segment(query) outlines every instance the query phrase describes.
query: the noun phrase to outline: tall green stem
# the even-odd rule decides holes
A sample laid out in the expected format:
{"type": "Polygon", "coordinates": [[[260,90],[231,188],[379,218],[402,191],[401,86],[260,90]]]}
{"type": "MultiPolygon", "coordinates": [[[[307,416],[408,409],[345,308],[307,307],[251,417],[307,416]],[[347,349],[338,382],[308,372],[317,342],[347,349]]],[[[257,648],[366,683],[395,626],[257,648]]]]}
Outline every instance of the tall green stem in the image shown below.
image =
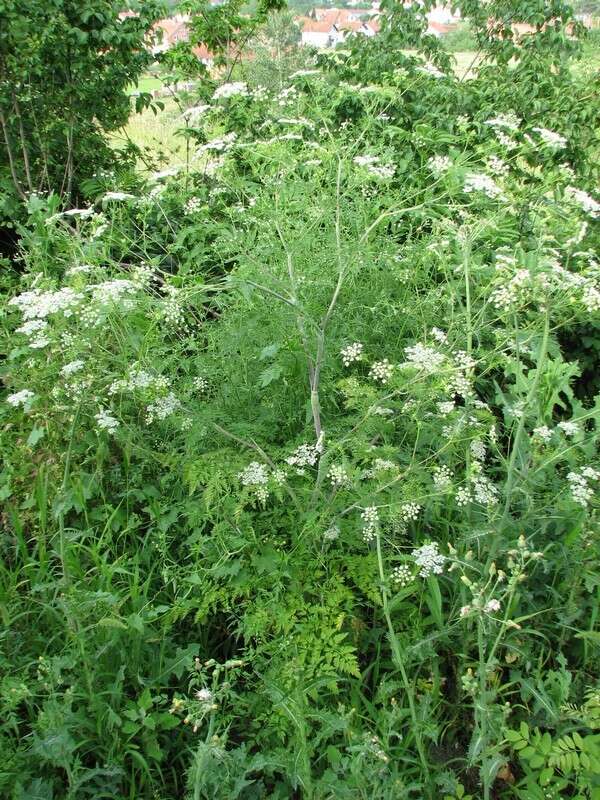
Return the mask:
{"type": "Polygon", "coordinates": [[[516,463],[525,427],[527,412],[537,393],[547,354],[549,335],[549,309],[546,305],[543,334],[535,377],[528,393],[525,404],[520,417],[512,445],[505,488],[505,502],[502,523],[506,522],[510,511],[512,495],[516,476],[516,463]]]}
{"type": "Polygon", "coordinates": [[[405,691],[407,696],[415,740],[425,780],[425,797],[433,799],[432,790],[430,784],[430,771],[421,733],[420,724],[417,715],[413,688],[408,678],[401,648],[396,635],[389,610],[388,594],[383,563],[380,534],[376,533],[377,555],[382,599],[383,611],[389,634],[393,660],[400,672],[405,691]]]}

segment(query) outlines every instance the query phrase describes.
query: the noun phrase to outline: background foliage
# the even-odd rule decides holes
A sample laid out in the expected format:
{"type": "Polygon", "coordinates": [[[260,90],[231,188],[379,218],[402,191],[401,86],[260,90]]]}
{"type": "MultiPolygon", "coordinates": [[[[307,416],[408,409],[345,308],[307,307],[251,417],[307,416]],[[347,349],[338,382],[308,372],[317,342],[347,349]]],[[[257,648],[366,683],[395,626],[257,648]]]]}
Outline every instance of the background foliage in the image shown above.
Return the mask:
{"type": "MultiPolygon", "coordinates": [[[[423,10],[389,7],[390,21],[377,44],[358,38],[330,54],[298,52],[282,14],[241,23],[241,7],[227,4],[214,11],[194,5],[196,44],[212,36],[225,64],[173,100],[186,148],[182,164],[166,170],[92,175],[72,167],[82,207],[74,207],[52,183],[20,205],[20,271],[6,278],[2,317],[5,399],[0,410],[2,524],[0,688],[0,792],[8,798],[315,798],[600,798],[598,650],[598,460],[597,331],[600,308],[597,219],[598,105],[595,78],[577,68],[571,10],[559,4],[468,5],[485,61],[468,81],[454,75],[451,55],[424,32],[423,10]],[[507,34],[510,18],[535,22],[538,32],[519,44],[507,34]],[[253,37],[256,59],[238,58],[240,38],[253,37]]],[[[189,73],[189,56],[179,47],[165,65],[171,85],[189,73]]],[[[145,56],[135,50],[116,71],[125,80],[145,56]]],[[[108,130],[124,107],[118,104],[105,117],[108,130]]]]}

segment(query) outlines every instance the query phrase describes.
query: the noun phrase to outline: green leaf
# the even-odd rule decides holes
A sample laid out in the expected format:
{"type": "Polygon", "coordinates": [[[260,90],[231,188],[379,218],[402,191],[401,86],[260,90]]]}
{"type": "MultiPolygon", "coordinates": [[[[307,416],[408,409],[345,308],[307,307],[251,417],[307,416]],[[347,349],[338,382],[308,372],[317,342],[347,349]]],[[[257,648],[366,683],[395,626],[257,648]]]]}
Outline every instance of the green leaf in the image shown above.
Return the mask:
{"type": "Polygon", "coordinates": [[[280,377],[283,371],[282,367],[276,364],[274,364],[269,367],[260,373],[259,378],[259,384],[261,388],[265,388],[280,377]]]}
{"type": "Polygon", "coordinates": [[[505,734],[506,739],[510,742],[518,742],[522,740],[521,734],[517,731],[508,729],[505,734]]]}
{"type": "Polygon", "coordinates": [[[29,435],[27,441],[27,445],[32,448],[44,437],[46,432],[44,427],[39,426],[34,426],[29,435]]]}
{"type": "Polygon", "coordinates": [[[280,344],[274,343],[263,348],[258,359],[262,361],[264,360],[273,358],[280,350],[280,344]]]}
{"type": "Polygon", "coordinates": [[[548,784],[554,775],[554,771],[552,767],[547,767],[541,771],[539,777],[539,781],[540,785],[544,786],[548,784]]]}

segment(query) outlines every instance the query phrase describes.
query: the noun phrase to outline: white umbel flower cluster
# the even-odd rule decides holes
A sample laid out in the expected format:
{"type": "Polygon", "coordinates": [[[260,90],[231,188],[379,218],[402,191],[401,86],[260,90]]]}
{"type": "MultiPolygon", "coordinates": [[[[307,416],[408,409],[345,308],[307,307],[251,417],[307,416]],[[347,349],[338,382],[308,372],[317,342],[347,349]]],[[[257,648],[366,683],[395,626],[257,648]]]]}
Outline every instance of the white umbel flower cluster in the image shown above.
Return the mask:
{"type": "Polygon", "coordinates": [[[8,305],[17,307],[22,314],[24,320],[44,319],[51,315],[61,313],[66,317],[72,316],[76,308],[84,300],[84,295],[67,286],[55,291],[41,291],[36,289],[22,293],[9,301],[8,305]]]}
{"type": "Polygon", "coordinates": [[[84,362],[81,360],[75,360],[63,366],[60,371],[61,375],[67,378],[78,372],[82,370],[84,366],[84,362]]]}
{"type": "Polygon", "coordinates": [[[151,424],[156,420],[163,420],[175,413],[181,406],[179,399],[171,392],[165,396],[158,398],[147,406],[146,411],[146,420],[147,424],[151,424]]]}
{"type": "Polygon", "coordinates": [[[309,466],[313,466],[317,463],[319,456],[322,451],[322,443],[318,442],[314,445],[306,444],[307,443],[302,444],[295,450],[293,454],[285,459],[286,463],[301,469],[309,466]]]}
{"type": "Polygon", "coordinates": [[[580,429],[579,425],[577,423],[570,421],[562,421],[557,424],[557,428],[561,430],[565,436],[570,437],[574,437],[579,433],[580,429]]]}
{"type": "Polygon", "coordinates": [[[544,144],[550,148],[556,150],[565,148],[567,144],[567,139],[552,130],[540,127],[534,127],[532,130],[537,133],[544,144]]]}
{"type": "Polygon", "coordinates": [[[593,218],[596,218],[600,217],[600,204],[592,197],[584,191],[568,185],[565,190],[565,196],[580,205],[583,210],[593,218]]]}
{"type": "Polygon", "coordinates": [[[341,350],[340,353],[342,360],[344,366],[348,367],[353,363],[361,360],[364,347],[362,343],[358,342],[354,342],[341,350]]]}
{"type": "Polygon", "coordinates": [[[48,322],[44,319],[31,319],[16,329],[16,332],[24,335],[29,338],[29,347],[33,349],[40,349],[47,346],[51,340],[45,335],[48,328],[48,322]]]}
{"type": "Polygon", "coordinates": [[[426,578],[433,574],[441,574],[443,571],[443,567],[446,560],[446,557],[439,553],[439,546],[435,541],[429,544],[425,544],[420,547],[413,550],[411,554],[419,568],[419,576],[426,578]]]}
{"type": "Polygon", "coordinates": [[[491,177],[483,173],[468,173],[465,177],[463,189],[467,193],[481,192],[491,199],[501,198],[503,194],[502,190],[491,177]]]}
{"type": "Polygon", "coordinates": [[[440,176],[447,172],[452,167],[452,161],[449,156],[443,155],[437,155],[428,159],[427,165],[430,171],[436,176],[440,176]]]}
{"type": "Polygon", "coordinates": [[[191,197],[185,202],[183,212],[185,216],[191,216],[198,213],[201,210],[203,202],[201,198],[197,197],[191,197]]]}
{"type": "Polygon", "coordinates": [[[238,478],[243,486],[263,486],[267,484],[268,480],[268,476],[267,467],[259,462],[253,461],[243,470],[238,474],[238,478]]]}
{"type": "Polygon", "coordinates": [[[361,514],[361,518],[363,521],[363,537],[366,542],[372,541],[375,537],[379,521],[378,510],[376,506],[371,506],[365,508],[361,514]]]}
{"type": "Polygon", "coordinates": [[[349,477],[346,468],[342,465],[335,464],[330,467],[328,474],[328,477],[333,487],[341,487],[349,483],[349,477]]]}
{"type": "Polygon", "coordinates": [[[400,585],[400,587],[405,588],[413,582],[414,576],[409,566],[407,565],[401,565],[393,568],[391,575],[391,579],[393,583],[400,585]]]}
{"type": "Polygon", "coordinates": [[[110,435],[114,434],[120,423],[117,419],[104,409],[101,409],[95,416],[96,422],[98,429],[107,431],[110,435]]]}
{"type": "Polygon", "coordinates": [[[403,504],[400,508],[400,517],[403,522],[415,521],[418,517],[422,509],[422,508],[419,504],[412,502],[403,504]]]}
{"type": "Polygon", "coordinates": [[[553,435],[553,431],[546,425],[535,427],[532,432],[533,437],[547,444],[551,439],[553,435]]]}
{"type": "Polygon", "coordinates": [[[247,84],[244,82],[229,82],[222,85],[216,89],[212,96],[214,100],[225,99],[235,96],[247,96],[249,93],[247,84]]]}
{"type": "Polygon", "coordinates": [[[412,366],[425,373],[430,374],[437,372],[446,360],[446,356],[438,351],[432,346],[421,343],[416,344],[405,348],[405,352],[407,360],[406,364],[412,366]]]}
{"type": "Polygon", "coordinates": [[[453,472],[445,465],[434,467],[433,476],[433,480],[436,490],[442,492],[447,490],[451,485],[453,477],[453,472]]]}
{"type": "Polygon", "coordinates": [[[584,508],[588,507],[590,501],[594,495],[594,490],[590,485],[590,481],[600,481],[600,471],[588,466],[582,469],[578,472],[569,472],[567,476],[573,500],[584,508]]]}
{"type": "Polygon", "coordinates": [[[152,389],[158,391],[168,389],[169,381],[167,377],[154,375],[142,369],[135,364],[131,369],[127,378],[117,380],[112,383],[108,390],[109,395],[113,395],[120,392],[152,389]]]}
{"type": "Polygon", "coordinates": [[[372,380],[379,382],[384,385],[389,381],[393,373],[393,365],[386,359],[381,360],[383,361],[374,362],[370,369],[369,376],[372,380]]]}
{"type": "Polygon", "coordinates": [[[6,401],[10,406],[17,407],[22,406],[24,407],[30,404],[35,396],[35,395],[32,391],[25,389],[7,396],[6,401]]]}
{"type": "Polygon", "coordinates": [[[505,114],[500,114],[493,118],[487,120],[483,123],[495,129],[499,128],[508,130],[514,132],[518,130],[521,120],[513,113],[509,113],[505,114]]]}

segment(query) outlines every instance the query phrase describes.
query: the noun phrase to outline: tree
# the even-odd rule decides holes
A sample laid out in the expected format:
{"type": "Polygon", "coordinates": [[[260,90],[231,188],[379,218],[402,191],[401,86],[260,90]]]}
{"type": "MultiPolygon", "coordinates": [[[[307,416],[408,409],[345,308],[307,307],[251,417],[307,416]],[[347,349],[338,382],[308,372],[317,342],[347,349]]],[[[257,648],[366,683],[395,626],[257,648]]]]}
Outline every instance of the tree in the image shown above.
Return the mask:
{"type": "MultiPolygon", "coordinates": [[[[16,199],[25,199],[31,192],[54,192],[70,199],[76,194],[81,181],[101,167],[114,163],[114,154],[108,147],[106,134],[120,127],[126,122],[131,110],[127,87],[136,81],[153,59],[147,46],[152,25],[162,14],[162,6],[155,0],[146,0],[127,8],[122,0],[0,0],[0,217],[14,213],[16,199]]],[[[138,107],[150,102],[149,94],[138,97],[138,107]]]]}

